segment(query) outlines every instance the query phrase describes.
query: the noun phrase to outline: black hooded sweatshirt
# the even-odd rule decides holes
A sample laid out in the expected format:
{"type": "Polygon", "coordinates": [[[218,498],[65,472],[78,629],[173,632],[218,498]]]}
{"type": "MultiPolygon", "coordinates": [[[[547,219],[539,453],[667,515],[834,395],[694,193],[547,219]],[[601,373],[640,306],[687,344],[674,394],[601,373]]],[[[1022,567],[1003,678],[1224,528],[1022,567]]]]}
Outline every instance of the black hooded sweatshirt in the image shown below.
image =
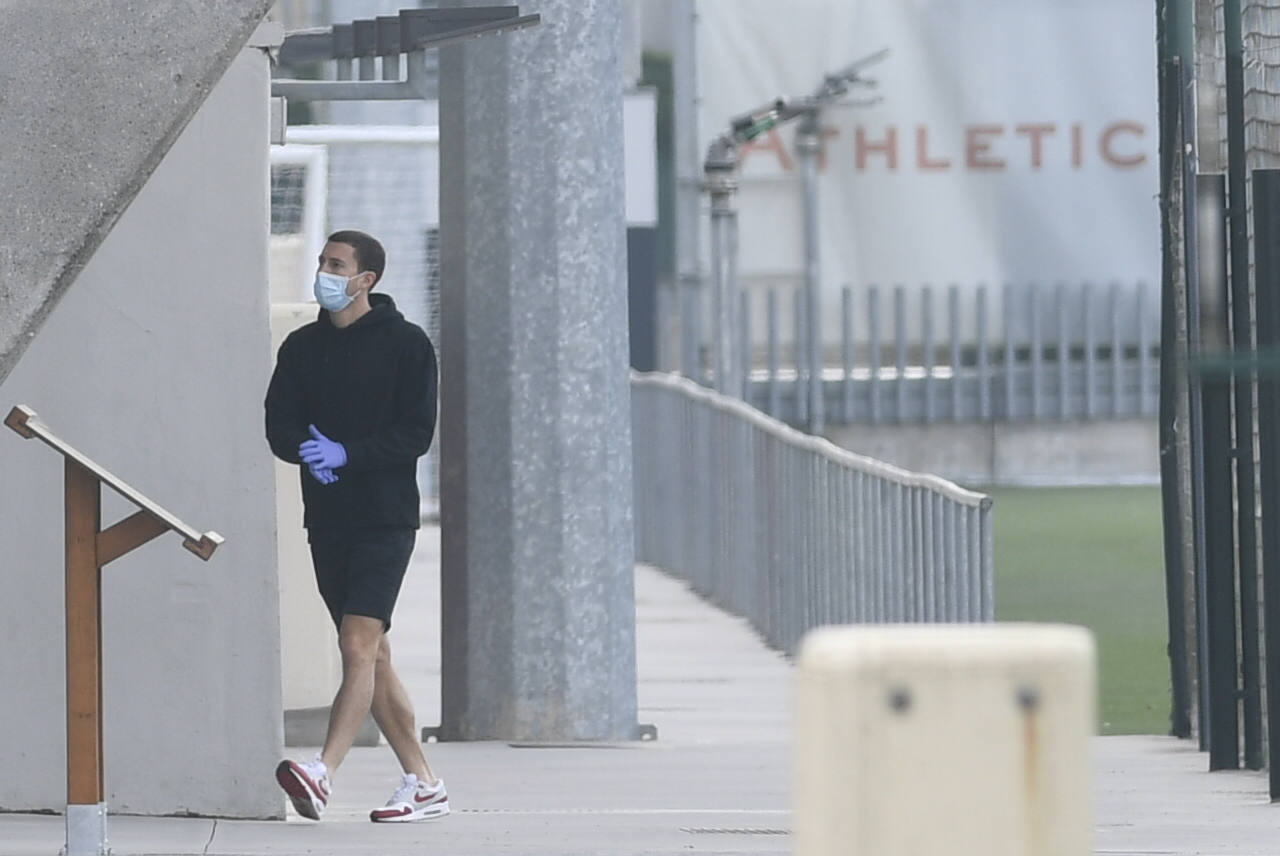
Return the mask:
{"type": "Polygon", "coordinates": [[[336,534],[374,527],[419,527],[420,514],[415,461],[428,450],[433,437],[437,402],[437,366],[433,346],[423,329],[405,319],[388,295],[370,294],[371,310],[346,328],[334,327],[329,312],[321,308],[317,320],[291,333],[281,345],[266,397],[266,435],[272,452],[286,463],[301,464],[298,447],[311,437],[307,426],[313,424],[329,439],[344,444],[348,464],[334,471],[339,481],[326,486],[318,483],[303,464],[300,473],[305,510],[304,524],[313,538],[317,533],[336,534]]]}

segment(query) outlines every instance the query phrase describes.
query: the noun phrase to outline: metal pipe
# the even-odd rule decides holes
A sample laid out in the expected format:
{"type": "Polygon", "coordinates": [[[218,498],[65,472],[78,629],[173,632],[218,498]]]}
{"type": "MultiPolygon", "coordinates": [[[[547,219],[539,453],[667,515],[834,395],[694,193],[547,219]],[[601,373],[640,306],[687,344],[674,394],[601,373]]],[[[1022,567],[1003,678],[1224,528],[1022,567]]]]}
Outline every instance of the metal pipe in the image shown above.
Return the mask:
{"type": "Polygon", "coordinates": [[[736,212],[733,206],[733,195],[737,187],[735,172],[737,161],[736,150],[727,146],[719,160],[709,156],[706,166],[707,186],[711,201],[711,245],[713,280],[713,314],[715,319],[714,342],[714,389],[731,395],[737,388],[733,343],[734,337],[734,308],[736,304],[736,212]]]}
{"type": "Polygon", "coordinates": [[[808,425],[810,433],[817,435],[824,431],[824,421],[822,335],[820,315],[821,290],[819,244],[818,159],[822,145],[818,110],[805,111],[797,130],[796,145],[801,171],[803,191],[803,225],[805,252],[805,284],[808,336],[807,362],[809,373],[808,397],[808,425]]]}

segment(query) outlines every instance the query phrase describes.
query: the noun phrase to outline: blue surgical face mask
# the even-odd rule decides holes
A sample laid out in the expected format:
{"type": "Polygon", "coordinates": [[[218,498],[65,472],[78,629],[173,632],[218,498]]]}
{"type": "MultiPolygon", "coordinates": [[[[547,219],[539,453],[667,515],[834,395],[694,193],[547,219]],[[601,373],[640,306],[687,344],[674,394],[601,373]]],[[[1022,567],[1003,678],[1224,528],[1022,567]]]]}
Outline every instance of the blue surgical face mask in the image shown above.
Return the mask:
{"type": "Polygon", "coordinates": [[[314,293],[318,302],[322,307],[330,312],[338,312],[350,305],[354,298],[346,292],[350,278],[322,272],[317,272],[313,287],[314,293]]]}

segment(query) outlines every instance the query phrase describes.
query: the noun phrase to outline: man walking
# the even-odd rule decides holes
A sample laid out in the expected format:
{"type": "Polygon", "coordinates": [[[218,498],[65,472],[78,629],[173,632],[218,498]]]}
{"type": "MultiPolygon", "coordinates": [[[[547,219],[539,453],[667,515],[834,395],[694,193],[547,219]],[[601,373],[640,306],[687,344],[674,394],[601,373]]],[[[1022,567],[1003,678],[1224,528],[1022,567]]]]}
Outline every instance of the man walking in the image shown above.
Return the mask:
{"type": "Polygon", "coordinates": [[[371,293],[385,269],[385,252],[378,241],[361,231],[340,231],[330,235],[320,257],[313,290],[321,308],[317,320],[291,333],[281,345],[266,397],[266,436],[275,456],[300,466],[306,526],[319,591],[338,630],[343,676],[331,710],[327,736],[321,753],[311,762],[281,761],[276,777],[300,815],[318,821],[329,799],[333,779],[370,710],[403,767],[404,781],[385,805],[370,812],[374,822],[404,822],[440,817],[450,812],[444,783],[431,772],[418,739],[411,701],[392,667],[387,633],[420,522],[415,462],[430,446],[435,428],[437,369],[433,346],[423,330],[405,319],[389,296],[371,293]]]}

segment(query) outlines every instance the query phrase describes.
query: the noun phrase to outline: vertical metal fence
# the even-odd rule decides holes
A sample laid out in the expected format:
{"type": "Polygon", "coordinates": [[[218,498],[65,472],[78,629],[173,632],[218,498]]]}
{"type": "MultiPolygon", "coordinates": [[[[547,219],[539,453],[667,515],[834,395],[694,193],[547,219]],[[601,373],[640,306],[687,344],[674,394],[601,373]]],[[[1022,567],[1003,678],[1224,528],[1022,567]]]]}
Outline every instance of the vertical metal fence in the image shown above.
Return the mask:
{"type": "MultiPolygon", "coordinates": [[[[1154,418],[1159,384],[1159,302],[1146,283],[1008,284],[999,287],[911,286],[844,288],[821,325],[822,399],[826,423],[865,423],[1048,422],[1154,418]]],[[[804,289],[789,294],[769,289],[743,291],[740,314],[738,357],[746,366],[743,399],[789,424],[809,425],[810,344],[804,289]]],[[[702,321],[693,313],[698,301],[686,301],[677,324],[686,338],[680,372],[711,386],[711,368],[693,341],[702,321]]]]}
{"type": "Polygon", "coordinates": [[[695,590],[722,608],[747,618],[773,647],[792,654],[806,631],[825,624],[904,622],[974,622],[994,619],[991,498],[963,489],[939,477],[914,473],[840,449],[826,440],[794,430],[740,401],[670,374],[637,374],[631,379],[637,561],[654,564],[689,581],[695,590]]]}

